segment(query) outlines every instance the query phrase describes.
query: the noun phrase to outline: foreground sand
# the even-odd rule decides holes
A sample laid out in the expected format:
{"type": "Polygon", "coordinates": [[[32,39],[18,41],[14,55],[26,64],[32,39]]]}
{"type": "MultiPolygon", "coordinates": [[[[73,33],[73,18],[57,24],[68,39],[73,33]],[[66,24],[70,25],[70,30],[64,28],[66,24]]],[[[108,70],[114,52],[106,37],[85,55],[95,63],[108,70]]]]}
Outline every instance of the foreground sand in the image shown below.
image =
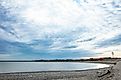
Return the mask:
{"type": "Polygon", "coordinates": [[[0,80],[121,80],[121,62],[118,62],[116,65],[105,68],[99,69],[88,70],[78,71],[61,71],[45,72],[33,72],[17,73],[12,73],[0,74],[0,80]]]}

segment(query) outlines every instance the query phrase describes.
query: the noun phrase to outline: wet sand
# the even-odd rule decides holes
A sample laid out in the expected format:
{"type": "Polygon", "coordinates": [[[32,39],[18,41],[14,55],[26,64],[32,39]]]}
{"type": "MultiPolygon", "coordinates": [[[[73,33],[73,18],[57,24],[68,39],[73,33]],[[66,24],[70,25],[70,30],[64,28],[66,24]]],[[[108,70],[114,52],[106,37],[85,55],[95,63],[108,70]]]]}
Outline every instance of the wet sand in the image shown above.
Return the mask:
{"type": "Polygon", "coordinates": [[[26,72],[10,73],[1,73],[0,76],[0,80],[121,80],[121,63],[119,60],[116,65],[104,68],[98,69],[85,70],[71,71],[53,71],[37,72],[26,72]]]}

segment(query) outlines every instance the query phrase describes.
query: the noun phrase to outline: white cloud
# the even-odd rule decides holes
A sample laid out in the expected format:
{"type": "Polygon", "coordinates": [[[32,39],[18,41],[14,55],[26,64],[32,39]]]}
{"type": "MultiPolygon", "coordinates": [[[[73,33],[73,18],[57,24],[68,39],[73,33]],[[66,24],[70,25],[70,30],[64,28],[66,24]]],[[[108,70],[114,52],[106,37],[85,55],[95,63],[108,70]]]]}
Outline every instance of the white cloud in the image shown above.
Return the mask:
{"type": "MultiPolygon", "coordinates": [[[[2,30],[0,31],[1,33],[0,35],[4,35],[4,39],[6,39],[10,38],[14,41],[25,42],[31,43],[32,40],[41,39],[51,38],[54,42],[52,46],[53,49],[61,49],[63,46],[68,45],[76,45],[78,46],[77,49],[83,49],[95,51],[93,50],[98,42],[106,40],[114,37],[115,35],[120,34],[121,27],[119,26],[121,25],[120,20],[120,15],[119,17],[120,12],[120,8],[115,8],[114,4],[113,6],[112,4],[113,0],[87,0],[86,2],[82,2],[82,0],[78,4],[76,1],[70,0],[63,0],[65,1],[59,0],[35,0],[31,1],[27,0],[19,0],[21,1],[15,0],[5,0],[2,4],[9,10],[11,15],[17,15],[17,23],[11,23],[14,24],[12,27],[13,28],[17,36],[18,34],[19,40],[14,37],[16,36],[10,35],[2,30]],[[97,37],[94,40],[80,43],[76,42],[78,41],[88,39],[93,37],[97,37]],[[4,3],[7,2],[7,4],[4,3]],[[10,6],[10,10],[9,8],[10,6]]],[[[115,5],[119,5],[120,6],[121,5],[117,3],[120,1],[116,2],[115,1],[115,5]]]]}

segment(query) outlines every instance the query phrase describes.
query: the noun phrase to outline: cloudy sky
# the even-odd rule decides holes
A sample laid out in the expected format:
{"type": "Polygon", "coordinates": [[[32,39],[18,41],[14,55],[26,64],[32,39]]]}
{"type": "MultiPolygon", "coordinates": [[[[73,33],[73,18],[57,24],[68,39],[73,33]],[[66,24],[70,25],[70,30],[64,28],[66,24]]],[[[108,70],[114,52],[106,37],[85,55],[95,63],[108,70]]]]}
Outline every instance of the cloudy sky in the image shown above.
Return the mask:
{"type": "Polygon", "coordinates": [[[111,56],[111,52],[114,51],[115,55],[119,57],[120,55],[121,57],[121,0],[0,0],[0,60],[7,59],[61,59],[74,58],[94,57],[107,56],[111,56]]]}

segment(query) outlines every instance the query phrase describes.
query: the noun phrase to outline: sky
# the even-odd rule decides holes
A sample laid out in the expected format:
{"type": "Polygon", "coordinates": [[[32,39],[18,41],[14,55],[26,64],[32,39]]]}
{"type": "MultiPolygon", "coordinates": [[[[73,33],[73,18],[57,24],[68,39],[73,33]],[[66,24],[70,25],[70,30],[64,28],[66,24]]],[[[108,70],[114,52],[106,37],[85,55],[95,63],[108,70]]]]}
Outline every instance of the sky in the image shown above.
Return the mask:
{"type": "Polygon", "coordinates": [[[115,54],[115,56],[120,57],[121,55],[121,0],[0,0],[0,60],[21,59],[76,59],[90,57],[97,57],[106,56],[110,57],[112,50],[115,54]]]}

